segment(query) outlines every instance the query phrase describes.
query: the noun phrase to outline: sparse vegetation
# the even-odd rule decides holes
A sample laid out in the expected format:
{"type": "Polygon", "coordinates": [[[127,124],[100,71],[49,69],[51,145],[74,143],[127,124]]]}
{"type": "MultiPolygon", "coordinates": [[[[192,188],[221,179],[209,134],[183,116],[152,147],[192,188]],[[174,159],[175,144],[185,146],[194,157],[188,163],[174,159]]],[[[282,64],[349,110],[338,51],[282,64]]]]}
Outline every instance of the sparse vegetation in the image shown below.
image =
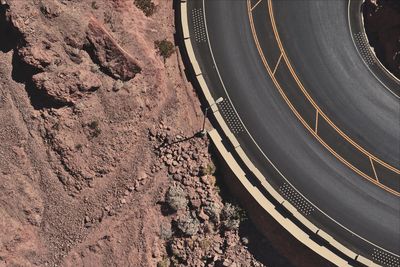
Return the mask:
{"type": "Polygon", "coordinates": [[[155,41],[155,47],[157,50],[160,56],[161,56],[165,59],[164,60],[170,57],[174,52],[174,44],[171,42],[165,39],[160,41],[155,41]]]}
{"type": "Polygon", "coordinates": [[[93,138],[97,137],[101,134],[101,130],[99,126],[99,122],[97,121],[93,121],[88,124],[88,128],[90,129],[90,137],[93,138]]]}
{"type": "Polygon", "coordinates": [[[236,206],[230,203],[226,203],[221,213],[221,218],[223,225],[227,230],[231,230],[238,229],[241,222],[243,221],[247,218],[246,215],[245,211],[238,206],[236,206]]]}
{"type": "Polygon", "coordinates": [[[216,168],[213,162],[211,160],[206,166],[202,166],[200,169],[200,175],[213,175],[215,173],[216,169],[216,168]]]}
{"type": "Polygon", "coordinates": [[[112,90],[115,92],[116,92],[123,88],[124,87],[124,83],[120,80],[118,80],[114,82],[112,90]]]}
{"type": "Polygon", "coordinates": [[[164,259],[160,261],[157,263],[157,267],[169,267],[170,265],[170,260],[168,258],[164,258],[164,259]]]}
{"type": "Polygon", "coordinates": [[[173,233],[169,224],[168,226],[161,225],[160,230],[160,237],[165,240],[169,240],[173,235],[173,233]]]}
{"type": "Polygon", "coordinates": [[[150,0],[135,0],[134,3],[137,7],[143,11],[146,16],[150,16],[154,14],[156,7],[154,3],[150,0]]]}
{"type": "Polygon", "coordinates": [[[93,63],[90,67],[90,71],[93,73],[99,73],[100,67],[98,65],[94,64],[93,63]]]}
{"type": "Polygon", "coordinates": [[[172,185],[168,190],[166,194],[166,201],[170,208],[175,211],[181,210],[186,208],[188,204],[187,195],[185,191],[178,185],[172,185]]]}
{"type": "Polygon", "coordinates": [[[195,235],[198,231],[199,230],[200,222],[195,218],[188,214],[185,217],[181,218],[177,221],[177,226],[178,228],[182,233],[183,234],[187,236],[191,236],[195,235]]]}
{"type": "Polygon", "coordinates": [[[98,3],[96,1],[92,1],[91,6],[93,9],[98,9],[99,7],[98,3]]]}
{"type": "Polygon", "coordinates": [[[204,211],[210,218],[214,223],[218,223],[220,218],[221,209],[222,209],[220,205],[214,202],[208,202],[206,206],[204,206],[204,211]]]}

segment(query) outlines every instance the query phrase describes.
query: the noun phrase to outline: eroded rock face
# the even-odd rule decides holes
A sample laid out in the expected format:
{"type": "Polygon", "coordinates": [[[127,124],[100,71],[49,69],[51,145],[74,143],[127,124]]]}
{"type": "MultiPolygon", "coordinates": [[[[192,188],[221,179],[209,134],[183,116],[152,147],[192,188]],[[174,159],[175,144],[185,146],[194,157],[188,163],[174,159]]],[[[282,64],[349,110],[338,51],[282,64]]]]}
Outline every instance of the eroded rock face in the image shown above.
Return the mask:
{"type": "Polygon", "coordinates": [[[89,70],[75,69],[65,69],[58,72],[50,72],[52,73],[44,72],[40,73],[33,76],[33,80],[35,85],[36,85],[37,89],[45,91],[48,95],[52,96],[56,100],[65,103],[73,103],[78,100],[82,98],[85,93],[91,92],[95,91],[100,88],[102,84],[100,78],[99,80],[98,74],[90,72],[89,70]]]}
{"type": "Polygon", "coordinates": [[[87,33],[87,37],[90,44],[88,47],[89,52],[103,69],[107,73],[116,79],[120,79],[124,81],[127,81],[135,77],[135,75],[141,71],[138,62],[120,46],[115,41],[112,37],[98,21],[92,18],[89,23],[87,33]]]}
{"type": "Polygon", "coordinates": [[[400,35],[400,1],[382,0],[367,0],[363,6],[363,13],[365,26],[370,44],[373,47],[378,58],[385,67],[397,77],[400,78],[400,41],[399,43],[400,35]]]}

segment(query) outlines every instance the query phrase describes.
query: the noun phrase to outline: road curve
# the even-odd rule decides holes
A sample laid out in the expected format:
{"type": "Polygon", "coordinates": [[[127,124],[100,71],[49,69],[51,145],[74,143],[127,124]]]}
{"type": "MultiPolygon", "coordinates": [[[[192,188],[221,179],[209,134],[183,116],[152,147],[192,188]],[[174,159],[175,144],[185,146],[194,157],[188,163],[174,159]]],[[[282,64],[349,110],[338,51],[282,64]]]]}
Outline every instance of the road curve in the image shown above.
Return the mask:
{"type": "MultiPolygon", "coordinates": [[[[269,183],[302,213],[309,220],[355,252],[380,264],[393,263],[398,265],[400,245],[399,237],[400,219],[399,198],[363,178],[338,159],[301,125],[276,88],[276,80],[268,74],[255,44],[246,1],[219,0],[221,1],[188,1],[189,28],[194,33],[191,40],[202,73],[215,99],[222,95],[227,100],[219,105],[219,109],[234,135],[250,159],[267,178],[269,183]]],[[[323,5],[332,1],[293,1],[298,4],[315,2],[320,11],[329,12],[323,5]]],[[[339,4],[331,7],[335,15],[347,16],[346,10],[340,10],[348,6],[339,4]]],[[[250,6],[264,7],[264,18],[268,2],[252,0],[250,6]]],[[[304,12],[303,20],[313,24],[313,13],[304,12]]],[[[276,13],[278,28],[288,16],[279,17],[276,13]]],[[[264,32],[264,41],[269,41],[269,32],[264,32]]],[[[274,51],[269,49],[268,56],[274,56],[274,51]]],[[[357,68],[348,68],[348,72],[357,71],[357,68]]],[[[352,57],[358,56],[353,46],[353,51],[352,57]]],[[[259,16],[259,23],[267,23],[262,21],[259,16]]],[[[310,73],[305,72],[303,79],[310,73]]],[[[296,53],[287,52],[296,57],[296,53]]],[[[333,109],[332,116],[337,117],[333,109]]],[[[345,122],[353,117],[346,117],[345,122]]],[[[378,90],[380,95],[386,93],[378,90]]],[[[280,1],[288,5],[288,1],[280,1]]],[[[322,87],[322,91],[330,87],[322,87]]],[[[276,61],[280,58],[279,52],[276,61]]],[[[296,33],[291,37],[295,39],[296,33]]]]}
{"type": "Polygon", "coordinates": [[[353,42],[347,14],[348,6],[348,1],[318,1],[273,1],[273,7],[277,26],[280,37],[293,67],[303,82],[304,86],[319,106],[336,124],[340,128],[363,147],[398,169],[400,165],[400,128],[399,124],[400,114],[400,103],[398,98],[385,88],[385,85],[372,75],[357,52],[353,42]]]}

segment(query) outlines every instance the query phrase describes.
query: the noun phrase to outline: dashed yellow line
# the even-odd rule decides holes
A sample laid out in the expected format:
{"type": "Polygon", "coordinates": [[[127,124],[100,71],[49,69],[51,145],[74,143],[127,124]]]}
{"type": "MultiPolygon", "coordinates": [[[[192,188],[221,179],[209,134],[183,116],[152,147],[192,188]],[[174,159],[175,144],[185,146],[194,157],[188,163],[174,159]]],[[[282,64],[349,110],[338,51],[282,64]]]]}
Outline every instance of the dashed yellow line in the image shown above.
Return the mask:
{"type": "MultiPolygon", "coordinates": [[[[251,29],[256,46],[261,57],[263,63],[268,73],[277,89],[294,114],[318,141],[339,160],[348,167],[361,176],[379,187],[396,196],[400,196],[400,193],[380,183],[375,179],[366,174],[351,164],[341,156],[324,141],[314,131],[305,121],[291,103],[278,82],[273,74],[271,69],[262,51],[255,28],[254,24],[253,17],[251,10],[251,5],[250,0],[247,0],[248,12],[251,29]]],[[[283,52],[283,58],[285,55],[283,52]]],[[[319,114],[321,112],[318,110],[319,114]]]]}
{"type": "Polygon", "coordinates": [[[274,76],[277,69],[282,58],[283,55],[282,52],[277,62],[273,71],[273,74],[274,76]]]}
{"type": "Polygon", "coordinates": [[[258,6],[261,1],[262,3],[262,0],[259,0],[251,9],[251,11],[254,11],[252,10],[258,6]]]}
{"type": "Polygon", "coordinates": [[[315,125],[315,133],[318,134],[318,124],[319,112],[320,111],[316,110],[316,114],[315,125]]]}
{"type": "Polygon", "coordinates": [[[285,62],[288,67],[290,72],[301,90],[306,97],[313,106],[317,109],[319,113],[332,128],[338,133],[347,141],[368,157],[370,157],[375,161],[379,163],[388,169],[400,175],[400,170],[381,160],[366,150],[358,144],[347,135],[332,122],[329,118],[320,108],[315,102],[304,87],[294,70],[284,49],[279,35],[275,21],[272,3],[272,0],[268,0],[268,11],[271,21],[274,34],[279,48],[283,56],[285,62]]]}
{"type": "Polygon", "coordinates": [[[369,157],[370,162],[373,170],[374,175],[377,181],[379,182],[379,181],[375,167],[373,161],[371,157],[369,157]]]}

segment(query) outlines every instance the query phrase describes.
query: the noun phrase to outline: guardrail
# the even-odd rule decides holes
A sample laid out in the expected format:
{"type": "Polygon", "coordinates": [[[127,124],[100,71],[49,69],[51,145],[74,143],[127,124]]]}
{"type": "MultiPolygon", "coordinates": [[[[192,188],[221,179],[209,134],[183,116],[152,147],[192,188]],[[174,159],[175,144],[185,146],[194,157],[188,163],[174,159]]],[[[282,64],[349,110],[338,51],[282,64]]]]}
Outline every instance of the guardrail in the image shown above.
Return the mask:
{"type": "MultiPolygon", "coordinates": [[[[258,180],[265,190],[281,205],[286,209],[303,225],[341,253],[354,260],[367,266],[380,266],[365,257],[354,252],[336,240],[331,236],[316,226],[299,212],[292,204],[287,201],[276,191],[248,157],[236,138],[227,125],[218,108],[212,95],[205,80],[200,67],[196,58],[190,37],[187,2],[186,0],[181,0],[180,6],[182,31],[185,48],[198,83],[205,98],[211,107],[213,115],[223,132],[225,137],[228,139],[240,159],[258,180]]],[[[241,168],[236,159],[226,148],[218,131],[215,129],[209,132],[210,137],[219,152],[236,177],[251,195],[258,204],[293,236],[303,244],[327,260],[338,266],[351,266],[348,262],[325,246],[318,243],[314,240],[304,231],[293,222],[281,214],[273,203],[262,193],[260,189],[253,185],[246,176],[245,171],[241,168]]]]}

